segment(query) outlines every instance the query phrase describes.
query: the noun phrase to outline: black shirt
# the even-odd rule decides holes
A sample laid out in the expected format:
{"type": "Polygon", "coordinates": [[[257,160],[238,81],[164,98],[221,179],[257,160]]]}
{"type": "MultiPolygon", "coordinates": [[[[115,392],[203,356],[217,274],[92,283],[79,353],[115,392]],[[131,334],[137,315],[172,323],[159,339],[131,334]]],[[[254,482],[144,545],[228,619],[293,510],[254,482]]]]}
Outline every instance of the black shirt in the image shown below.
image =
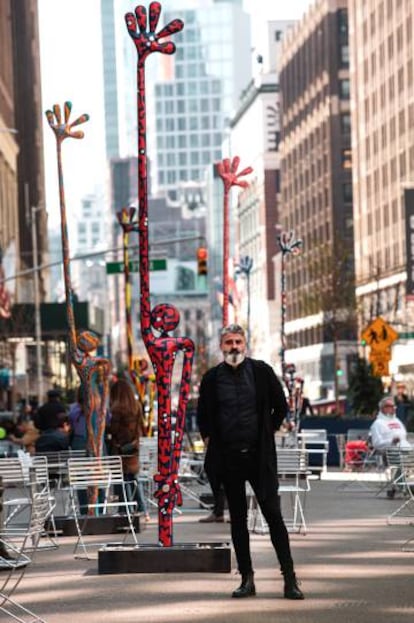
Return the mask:
{"type": "Polygon", "coordinates": [[[243,449],[251,449],[257,446],[258,440],[258,419],[256,405],[256,391],[252,364],[249,360],[245,360],[235,368],[225,363],[220,364],[217,370],[218,421],[220,438],[221,442],[226,448],[238,450],[243,449]]]}

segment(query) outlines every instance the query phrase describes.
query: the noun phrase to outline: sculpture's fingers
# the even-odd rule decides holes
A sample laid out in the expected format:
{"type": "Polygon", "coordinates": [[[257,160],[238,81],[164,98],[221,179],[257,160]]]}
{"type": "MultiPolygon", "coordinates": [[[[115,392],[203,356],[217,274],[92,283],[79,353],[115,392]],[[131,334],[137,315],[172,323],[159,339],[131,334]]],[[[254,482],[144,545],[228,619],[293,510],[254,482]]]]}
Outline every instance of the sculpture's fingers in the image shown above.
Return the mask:
{"type": "Polygon", "coordinates": [[[135,11],[137,23],[139,30],[142,34],[146,32],[147,28],[147,11],[145,7],[141,5],[140,5],[136,7],[135,11]]]}
{"type": "Polygon", "coordinates": [[[84,136],[84,132],[82,131],[76,131],[75,132],[71,132],[70,131],[69,136],[76,139],[82,139],[84,136]]]}
{"type": "Polygon", "coordinates": [[[52,110],[46,110],[45,113],[47,120],[50,126],[53,126],[54,124],[55,119],[54,114],[52,110]]]}
{"type": "Polygon", "coordinates": [[[70,101],[66,101],[64,104],[64,117],[65,123],[67,123],[69,119],[71,112],[72,108],[72,104],[70,101]]]}
{"type": "Polygon", "coordinates": [[[88,121],[90,117],[89,118],[89,114],[85,113],[80,116],[72,123],[71,122],[71,127],[75,127],[76,126],[84,123],[88,121]]]}
{"type": "Polygon", "coordinates": [[[250,166],[243,169],[239,174],[238,172],[238,177],[240,177],[246,175],[247,175],[253,172],[253,168],[250,166]]]}
{"type": "Polygon", "coordinates": [[[184,25],[183,21],[179,19],[175,19],[163,28],[161,30],[157,35],[157,39],[161,39],[167,36],[169,36],[173,34],[182,30],[184,26],[184,25]]]}
{"type": "Polygon", "coordinates": [[[232,161],[231,166],[231,171],[232,173],[236,173],[239,165],[240,163],[240,158],[237,156],[235,156],[232,161]]]}
{"type": "Polygon", "coordinates": [[[149,31],[153,33],[156,31],[157,26],[161,12],[161,4],[158,2],[153,2],[150,4],[149,11],[149,31]]]}
{"type": "Polygon", "coordinates": [[[228,158],[224,158],[222,162],[223,167],[223,171],[226,173],[230,171],[230,159],[228,158]]]}
{"type": "Polygon", "coordinates": [[[137,24],[135,16],[133,13],[127,13],[125,16],[125,20],[129,34],[133,37],[137,36],[136,35],[137,28],[137,24]]]}
{"type": "Polygon", "coordinates": [[[61,112],[61,108],[59,104],[55,104],[53,107],[53,111],[58,125],[61,125],[62,119],[61,112]]]}
{"type": "Polygon", "coordinates": [[[165,54],[173,54],[175,51],[176,47],[174,43],[169,41],[169,42],[158,44],[158,51],[165,54]]]}

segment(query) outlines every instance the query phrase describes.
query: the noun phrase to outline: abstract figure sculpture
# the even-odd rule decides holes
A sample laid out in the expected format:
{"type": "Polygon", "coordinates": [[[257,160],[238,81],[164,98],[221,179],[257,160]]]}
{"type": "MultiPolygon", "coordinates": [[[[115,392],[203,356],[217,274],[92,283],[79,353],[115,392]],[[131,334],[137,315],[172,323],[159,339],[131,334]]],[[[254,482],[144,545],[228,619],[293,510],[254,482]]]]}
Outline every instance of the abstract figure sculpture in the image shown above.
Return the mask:
{"type": "MultiPolygon", "coordinates": [[[[91,456],[102,456],[103,438],[105,426],[110,364],[108,360],[102,357],[95,357],[90,354],[99,346],[99,337],[91,331],[84,331],[77,334],[75,323],[73,300],[73,294],[70,271],[70,261],[62,161],[62,142],[67,138],[83,138],[84,134],[81,130],[73,131],[73,128],[87,121],[89,116],[84,114],[71,123],[69,121],[72,106],[70,102],[65,102],[63,120],[60,105],[54,105],[53,110],[46,111],[46,116],[49,124],[55,135],[57,148],[58,180],[59,184],[62,248],[68,330],[70,357],[81,381],[84,399],[84,405],[87,427],[87,433],[88,451],[91,456]]],[[[94,491],[89,499],[90,505],[96,500],[97,491],[94,491]]]]}
{"type": "Polygon", "coordinates": [[[285,324],[286,322],[287,297],[286,288],[286,258],[288,254],[298,255],[301,251],[302,243],[302,239],[296,239],[293,231],[282,232],[276,237],[281,251],[281,330],[280,328],[281,342],[280,353],[282,376],[288,390],[289,398],[289,405],[290,411],[289,418],[296,420],[296,408],[294,404],[294,393],[296,368],[293,364],[286,364],[285,356],[286,346],[285,324]]]}
{"type": "Polygon", "coordinates": [[[253,171],[252,167],[248,167],[237,173],[240,162],[240,158],[236,156],[231,160],[228,158],[223,159],[217,166],[218,173],[222,180],[224,185],[223,208],[223,308],[222,312],[223,316],[222,322],[224,327],[228,325],[229,289],[229,277],[228,273],[229,253],[229,196],[232,186],[239,186],[245,189],[248,185],[248,181],[238,179],[250,173],[253,171]]]}
{"type": "Polygon", "coordinates": [[[133,207],[122,208],[116,215],[123,232],[123,254],[124,276],[125,302],[125,315],[127,339],[128,369],[129,375],[137,391],[142,403],[146,403],[148,409],[143,434],[151,437],[153,420],[153,395],[154,393],[152,377],[147,370],[148,364],[145,359],[134,358],[132,316],[132,297],[129,255],[129,236],[131,232],[138,232],[138,222],[135,218],[137,210],[133,207]]]}
{"type": "Polygon", "coordinates": [[[128,31],[136,47],[137,53],[138,164],[139,231],[140,285],[140,317],[142,337],[155,372],[158,396],[158,472],[155,477],[158,487],[155,495],[158,499],[159,517],[159,543],[164,547],[172,546],[172,514],[175,504],[181,505],[182,501],[178,481],[178,473],[184,428],[185,414],[189,393],[192,361],[194,352],[194,343],[187,337],[170,337],[169,332],[174,331],[179,322],[179,311],[172,306],[165,304],[158,305],[151,311],[150,304],[147,175],[145,80],[145,60],[153,51],[172,55],[175,51],[175,46],[170,40],[160,44],[160,40],[182,30],[183,22],[177,19],[172,21],[157,34],[156,30],[161,12],[161,3],[151,2],[149,9],[149,20],[144,6],[137,6],[134,13],[127,13],[125,17],[128,31]],[[172,424],[171,383],[175,359],[178,351],[182,351],[184,356],[175,426],[173,431],[172,424]],[[159,335],[154,333],[153,328],[159,335]]]}

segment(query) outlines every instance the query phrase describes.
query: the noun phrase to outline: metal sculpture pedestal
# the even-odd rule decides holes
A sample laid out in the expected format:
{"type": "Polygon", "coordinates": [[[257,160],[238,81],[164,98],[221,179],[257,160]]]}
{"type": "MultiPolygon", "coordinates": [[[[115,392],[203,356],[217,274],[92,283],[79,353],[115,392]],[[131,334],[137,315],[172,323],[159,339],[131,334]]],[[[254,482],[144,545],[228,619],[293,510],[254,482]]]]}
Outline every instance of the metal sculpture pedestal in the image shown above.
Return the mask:
{"type": "Polygon", "coordinates": [[[230,544],[221,542],[211,543],[187,543],[164,547],[148,544],[141,544],[137,546],[127,545],[108,545],[98,550],[98,574],[143,573],[183,573],[187,572],[226,573],[231,572],[231,551],[230,544]]]}
{"type": "MultiPolygon", "coordinates": [[[[82,535],[90,535],[117,534],[129,528],[128,521],[126,516],[118,515],[114,515],[107,516],[89,516],[85,523],[85,517],[80,517],[80,523],[82,527],[82,535]]],[[[59,516],[55,518],[55,524],[57,533],[62,536],[77,536],[78,534],[75,521],[73,517],[59,516]]],[[[133,523],[136,533],[141,531],[139,516],[134,516],[133,523]]],[[[53,533],[53,527],[49,522],[48,530],[53,533]]]]}

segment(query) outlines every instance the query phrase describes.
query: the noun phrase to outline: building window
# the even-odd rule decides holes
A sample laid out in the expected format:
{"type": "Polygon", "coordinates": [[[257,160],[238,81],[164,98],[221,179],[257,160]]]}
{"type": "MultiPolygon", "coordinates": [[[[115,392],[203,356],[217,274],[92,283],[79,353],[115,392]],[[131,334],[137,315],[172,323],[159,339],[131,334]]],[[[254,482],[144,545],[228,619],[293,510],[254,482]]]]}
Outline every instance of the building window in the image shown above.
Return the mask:
{"type": "Polygon", "coordinates": [[[343,199],[345,203],[352,203],[353,198],[352,183],[346,183],[344,184],[343,185],[343,199]]]}
{"type": "Polygon", "coordinates": [[[342,167],[347,170],[352,168],[352,150],[348,148],[342,150],[342,167]]]}
{"type": "Polygon", "coordinates": [[[340,46],[340,62],[342,66],[348,66],[349,64],[349,46],[344,44],[340,46]]]}
{"type": "Polygon", "coordinates": [[[339,85],[339,94],[341,99],[349,99],[350,95],[350,83],[349,79],[343,79],[345,80],[340,80],[339,85]]]}

